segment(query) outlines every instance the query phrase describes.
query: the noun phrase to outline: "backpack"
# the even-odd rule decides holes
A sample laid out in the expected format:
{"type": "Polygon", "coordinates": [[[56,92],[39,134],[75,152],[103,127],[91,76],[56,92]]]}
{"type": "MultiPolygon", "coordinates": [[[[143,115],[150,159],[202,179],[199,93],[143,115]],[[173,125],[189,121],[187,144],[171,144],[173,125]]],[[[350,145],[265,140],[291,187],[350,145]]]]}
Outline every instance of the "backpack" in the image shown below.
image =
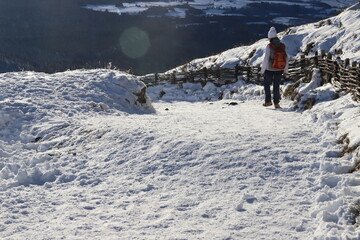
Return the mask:
{"type": "Polygon", "coordinates": [[[269,45],[272,50],[273,48],[273,54],[272,63],[272,67],[277,70],[284,70],[286,65],[287,57],[287,55],[285,49],[285,45],[281,43],[279,46],[276,46],[272,44],[269,45]]]}

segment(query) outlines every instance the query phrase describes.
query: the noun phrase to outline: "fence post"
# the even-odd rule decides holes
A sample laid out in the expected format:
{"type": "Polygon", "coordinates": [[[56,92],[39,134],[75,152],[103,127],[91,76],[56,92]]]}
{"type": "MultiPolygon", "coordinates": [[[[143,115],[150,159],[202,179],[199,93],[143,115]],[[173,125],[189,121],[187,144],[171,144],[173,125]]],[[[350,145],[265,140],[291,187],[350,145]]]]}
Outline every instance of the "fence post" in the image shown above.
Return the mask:
{"type": "Polygon", "coordinates": [[[243,78],[243,66],[240,66],[239,64],[238,69],[238,77],[241,76],[239,77],[243,78]]]}
{"type": "Polygon", "coordinates": [[[353,61],[349,70],[350,76],[353,77],[357,85],[357,87],[352,89],[353,99],[356,101],[360,102],[360,67],[356,61],[353,61]]]}
{"type": "Polygon", "coordinates": [[[333,66],[334,64],[334,76],[333,76],[335,81],[336,81],[340,82],[341,80],[339,73],[339,65],[338,61],[334,61],[333,66]]]}
{"type": "Polygon", "coordinates": [[[171,84],[175,84],[176,82],[176,76],[175,71],[171,73],[170,76],[170,82],[171,84]]]}
{"type": "Polygon", "coordinates": [[[158,82],[159,78],[158,73],[155,73],[155,84],[154,82],[155,86],[158,82]]]}
{"type": "Polygon", "coordinates": [[[238,63],[237,65],[236,63],[235,70],[235,80],[238,81],[239,67],[238,63]]]}
{"type": "Polygon", "coordinates": [[[328,53],[326,57],[328,59],[326,60],[331,60],[332,58],[332,54],[330,53],[328,53]]]}
{"type": "Polygon", "coordinates": [[[261,67],[259,64],[257,67],[257,83],[261,85],[262,84],[260,76],[261,68],[261,67]]]}
{"type": "Polygon", "coordinates": [[[217,85],[220,86],[221,86],[221,81],[220,76],[221,72],[220,74],[220,68],[219,67],[215,69],[214,74],[215,80],[217,85]]]}
{"type": "Polygon", "coordinates": [[[251,67],[248,66],[247,69],[247,82],[250,82],[251,78],[252,78],[251,67]]]}
{"type": "Polygon", "coordinates": [[[324,59],[326,55],[326,54],[325,50],[320,50],[320,55],[322,59],[324,59]]]}
{"type": "Polygon", "coordinates": [[[350,59],[348,58],[346,58],[344,63],[344,67],[347,68],[349,65],[350,67],[350,59]]]}
{"type": "Polygon", "coordinates": [[[193,83],[194,81],[195,83],[195,79],[193,71],[190,71],[190,77],[189,82],[193,83]]]}
{"type": "Polygon", "coordinates": [[[326,67],[325,83],[327,83],[331,82],[331,80],[332,74],[328,71],[330,71],[330,65],[332,64],[328,63],[332,60],[332,54],[330,53],[328,53],[326,57],[326,65],[325,69],[326,67]]]}
{"type": "Polygon", "coordinates": [[[319,65],[319,59],[318,52],[315,52],[315,54],[313,58],[313,60],[315,67],[318,67],[319,65]]]}
{"type": "Polygon", "coordinates": [[[300,63],[301,70],[304,70],[306,67],[306,60],[305,55],[302,54],[301,56],[300,63]]]}
{"type": "Polygon", "coordinates": [[[208,72],[206,67],[204,67],[203,70],[204,78],[206,82],[208,77],[208,72]]]}
{"type": "Polygon", "coordinates": [[[201,85],[204,86],[205,86],[208,80],[208,76],[207,78],[208,74],[207,69],[208,68],[204,67],[202,72],[204,77],[201,81],[201,85]]]}
{"type": "Polygon", "coordinates": [[[313,58],[313,60],[315,67],[318,67],[319,65],[319,57],[318,59],[319,55],[318,52],[315,52],[315,54],[313,58]]]}
{"type": "Polygon", "coordinates": [[[355,75],[357,79],[358,87],[360,90],[360,66],[357,65],[359,64],[355,61],[353,62],[352,63],[352,68],[354,68],[354,75],[355,75]]]}
{"type": "Polygon", "coordinates": [[[360,64],[357,64],[357,77],[358,89],[359,99],[358,99],[360,102],[360,64]]]}

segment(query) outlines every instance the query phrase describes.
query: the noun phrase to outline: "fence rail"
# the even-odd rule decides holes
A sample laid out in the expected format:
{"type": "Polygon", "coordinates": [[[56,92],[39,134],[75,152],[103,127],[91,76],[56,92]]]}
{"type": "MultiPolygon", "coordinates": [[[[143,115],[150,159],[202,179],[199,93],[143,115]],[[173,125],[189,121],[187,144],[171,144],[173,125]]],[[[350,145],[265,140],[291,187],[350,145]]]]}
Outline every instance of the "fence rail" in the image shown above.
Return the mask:
{"type": "MultiPolygon", "coordinates": [[[[300,59],[294,61],[289,64],[289,75],[286,81],[293,81],[295,82],[300,80],[307,81],[311,80],[312,68],[319,68],[322,74],[323,84],[330,83],[342,91],[351,92],[353,95],[355,100],[360,101],[360,65],[356,62],[350,63],[349,59],[344,60],[344,61],[339,58],[334,59],[332,55],[322,51],[311,58],[304,55],[302,55],[300,59]]],[[[260,66],[237,65],[233,68],[219,68],[215,69],[211,68],[206,68],[196,71],[186,71],[178,72],[149,74],[140,78],[148,86],[160,85],[167,83],[173,83],[173,84],[189,82],[198,82],[204,85],[208,82],[211,82],[218,86],[233,83],[241,79],[242,79],[249,83],[262,84],[259,73],[260,71],[260,66]]]]}

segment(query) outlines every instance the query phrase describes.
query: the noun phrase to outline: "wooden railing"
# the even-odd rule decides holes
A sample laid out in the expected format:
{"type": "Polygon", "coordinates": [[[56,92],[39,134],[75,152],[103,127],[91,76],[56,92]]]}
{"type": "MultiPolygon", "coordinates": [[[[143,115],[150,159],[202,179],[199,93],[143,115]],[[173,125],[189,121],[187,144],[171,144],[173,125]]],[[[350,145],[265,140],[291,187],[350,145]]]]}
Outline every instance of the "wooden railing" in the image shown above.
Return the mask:
{"type": "MultiPolygon", "coordinates": [[[[323,80],[323,84],[328,83],[332,84],[342,91],[351,92],[353,95],[355,100],[360,101],[360,67],[357,62],[351,62],[347,59],[343,61],[339,58],[334,59],[332,55],[321,51],[320,53],[312,57],[308,57],[303,54],[300,59],[293,61],[289,64],[289,76],[283,81],[293,81],[295,82],[300,80],[305,82],[310,81],[313,68],[319,68],[322,73],[323,80]]],[[[241,79],[242,79],[249,83],[262,84],[262,80],[259,74],[260,70],[260,66],[250,66],[246,65],[242,66],[237,65],[233,68],[206,68],[196,71],[186,71],[178,72],[149,74],[140,78],[147,86],[151,86],[169,83],[178,84],[176,83],[194,82],[198,82],[204,85],[208,82],[211,82],[218,86],[233,83],[241,79]]]]}

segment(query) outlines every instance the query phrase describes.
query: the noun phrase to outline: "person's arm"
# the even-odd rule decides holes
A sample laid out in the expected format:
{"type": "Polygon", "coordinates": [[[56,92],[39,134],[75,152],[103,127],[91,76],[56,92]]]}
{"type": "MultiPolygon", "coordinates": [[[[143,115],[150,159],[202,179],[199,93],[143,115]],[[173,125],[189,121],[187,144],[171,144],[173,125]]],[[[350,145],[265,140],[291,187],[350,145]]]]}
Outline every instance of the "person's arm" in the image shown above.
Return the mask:
{"type": "Polygon", "coordinates": [[[268,44],[265,50],[265,55],[263,60],[261,69],[260,74],[262,77],[264,74],[264,73],[268,67],[270,55],[270,48],[268,44]]]}

